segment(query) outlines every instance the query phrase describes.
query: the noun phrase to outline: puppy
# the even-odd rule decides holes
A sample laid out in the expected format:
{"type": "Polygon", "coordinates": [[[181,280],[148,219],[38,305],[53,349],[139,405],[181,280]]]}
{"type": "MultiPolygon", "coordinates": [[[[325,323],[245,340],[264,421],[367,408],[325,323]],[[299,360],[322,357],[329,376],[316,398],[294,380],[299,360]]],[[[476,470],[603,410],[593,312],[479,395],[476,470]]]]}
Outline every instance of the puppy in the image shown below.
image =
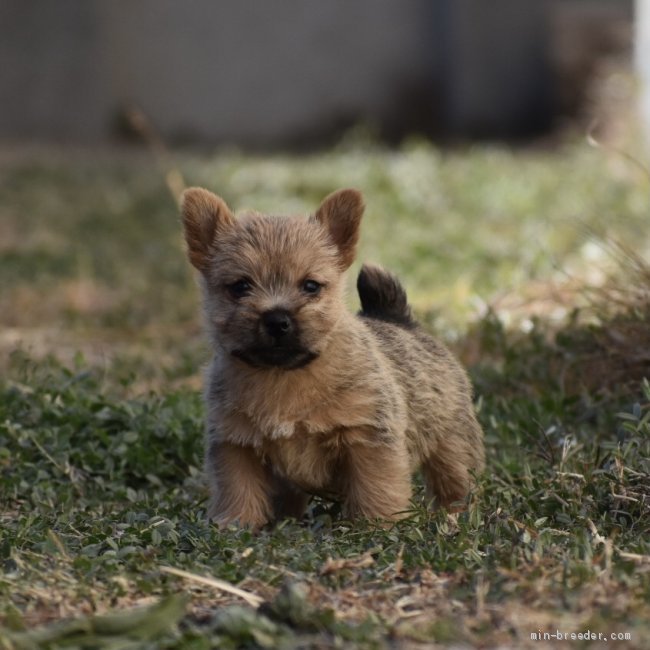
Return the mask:
{"type": "Polygon", "coordinates": [[[207,415],[206,469],[210,485],[209,517],[221,526],[233,522],[256,529],[281,516],[301,517],[311,493],[342,501],[346,517],[397,519],[410,507],[412,473],[421,467],[429,496],[443,507],[465,498],[472,485],[472,475],[482,470],[484,462],[483,434],[474,414],[468,377],[451,353],[414,322],[404,290],[395,277],[378,267],[363,266],[357,281],[362,310],[357,316],[347,312],[344,303],[344,274],[354,260],[364,206],[361,194],[348,188],[329,195],[312,216],[280,217],[248,212],[235,217],[222,199],[204,189],[192,188],[184,192],[181,209],[189,260],[200,273],[207,329],[214,351],[205,388],[207,415]]]}

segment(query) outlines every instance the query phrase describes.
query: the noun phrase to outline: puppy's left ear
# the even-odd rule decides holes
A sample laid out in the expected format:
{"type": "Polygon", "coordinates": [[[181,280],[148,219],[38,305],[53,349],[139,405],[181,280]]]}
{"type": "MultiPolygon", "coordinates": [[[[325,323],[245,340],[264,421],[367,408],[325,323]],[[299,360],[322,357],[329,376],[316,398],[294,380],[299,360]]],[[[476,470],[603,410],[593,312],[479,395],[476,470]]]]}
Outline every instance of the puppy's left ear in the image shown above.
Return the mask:
{"type": "Polygon", "coordinates": [[[343,270],[347,269],[354,261],[359,234],[360,223],[365,207],[361,193],[353,189],[345,189],[334,192],[325,198],[312,218],[324,226],[338,250],[341,264],[343,270]]]}

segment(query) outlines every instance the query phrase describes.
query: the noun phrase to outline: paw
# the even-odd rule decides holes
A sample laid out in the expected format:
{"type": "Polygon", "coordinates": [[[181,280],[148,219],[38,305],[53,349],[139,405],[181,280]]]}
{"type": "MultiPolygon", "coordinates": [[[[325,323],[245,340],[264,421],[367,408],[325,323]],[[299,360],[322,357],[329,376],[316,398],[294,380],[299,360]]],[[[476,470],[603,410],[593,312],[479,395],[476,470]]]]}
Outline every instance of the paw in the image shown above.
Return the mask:
{"type": "Polygon", "coordinates": [[[410,502],[406,501],[395,502],[390,504],[386,503],[377,504],[373,503],[360,504],[358,503],[352,503],[348,501],[345,505],[343,511],[346,518],[353,520],[358,518],[362,518],[370,520],[382,520],[384,526],[389,527],[394,522],[409,516],[410,502]]]}
{"type": "Polygon", "coordinates": [[[269,517],[262,512],[253,510],[241,512],[237,512],[221,511],[215,508],[210,508],[208,512],[208,519],[214,523],[222,530],[232,524],[242,528],[246,528],[256,532],[269,523],[269,517]]]}

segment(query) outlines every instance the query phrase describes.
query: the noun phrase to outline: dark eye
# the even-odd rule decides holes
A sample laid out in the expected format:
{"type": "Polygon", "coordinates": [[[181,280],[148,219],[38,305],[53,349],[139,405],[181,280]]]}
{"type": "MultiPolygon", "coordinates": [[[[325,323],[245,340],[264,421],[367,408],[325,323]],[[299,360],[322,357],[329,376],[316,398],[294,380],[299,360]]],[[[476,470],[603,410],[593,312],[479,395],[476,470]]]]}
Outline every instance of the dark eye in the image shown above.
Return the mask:
{"type": "Polygon", "coordinates": [[[308,279],[303,282],[302,288],[304,292],[310,295],[316,295],[321,291],[322,285],[316,281],[308,279]]]}
{"type": "Polygon", "coordinates": [[[226,285],[227,290],[233,298],[238,299],[246,296],[250,293],[252,289],[252,285],[250,281],[246,279],[240,279],[233,283],[226,285]]]}

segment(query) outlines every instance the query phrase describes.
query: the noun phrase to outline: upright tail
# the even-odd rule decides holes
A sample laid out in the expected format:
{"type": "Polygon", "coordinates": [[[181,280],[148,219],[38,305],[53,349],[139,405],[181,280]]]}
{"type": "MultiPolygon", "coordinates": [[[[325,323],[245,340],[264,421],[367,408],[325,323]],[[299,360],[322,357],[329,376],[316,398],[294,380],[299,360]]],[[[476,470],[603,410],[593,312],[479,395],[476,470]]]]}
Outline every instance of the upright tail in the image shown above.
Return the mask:
{"type": "Polygon", "coordinates": [[[408,328],[415,327],[416,323],[413,319],[405,290],[395,276],[379,267],[368,265],[363,265],[359,274],[357,282],[357,287],[361,303],[360,316],[390,322],[408,328]]]}

